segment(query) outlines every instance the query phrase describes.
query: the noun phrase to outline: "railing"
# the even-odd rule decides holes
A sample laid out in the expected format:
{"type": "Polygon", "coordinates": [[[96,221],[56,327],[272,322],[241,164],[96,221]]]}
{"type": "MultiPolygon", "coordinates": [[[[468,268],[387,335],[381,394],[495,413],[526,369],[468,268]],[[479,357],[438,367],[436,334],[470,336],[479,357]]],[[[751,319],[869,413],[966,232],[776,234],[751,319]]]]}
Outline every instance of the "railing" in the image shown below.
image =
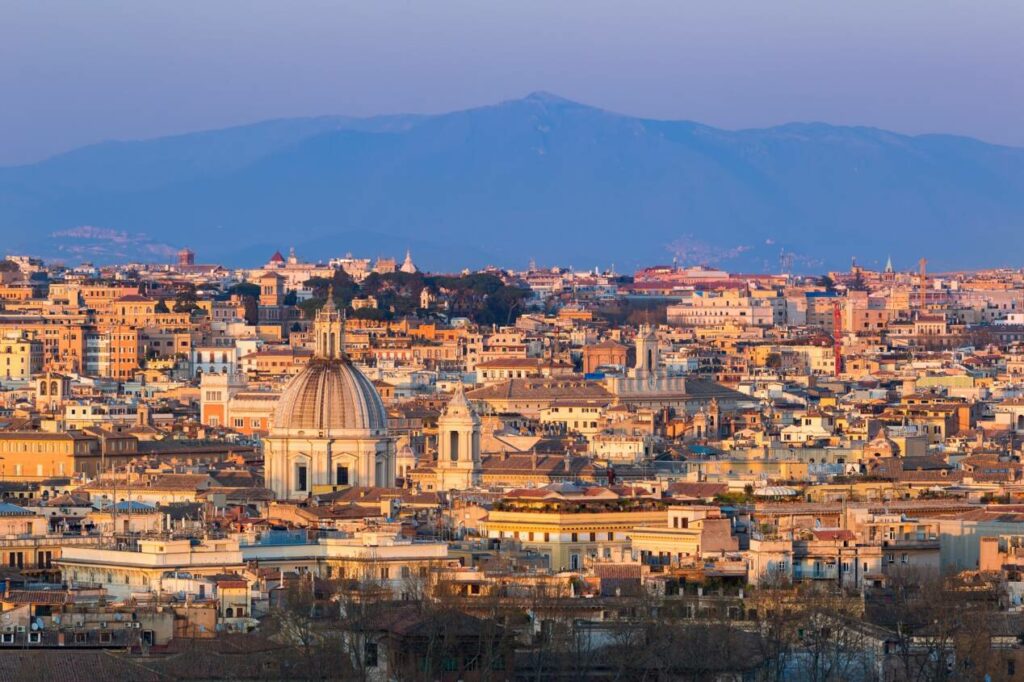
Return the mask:
{"type": "Polygon", "coordinates": [[[105,589],[102,583],[89,582],[83,581],[68,581],[69,588],[75,590],[96,590],[105,589]]]}

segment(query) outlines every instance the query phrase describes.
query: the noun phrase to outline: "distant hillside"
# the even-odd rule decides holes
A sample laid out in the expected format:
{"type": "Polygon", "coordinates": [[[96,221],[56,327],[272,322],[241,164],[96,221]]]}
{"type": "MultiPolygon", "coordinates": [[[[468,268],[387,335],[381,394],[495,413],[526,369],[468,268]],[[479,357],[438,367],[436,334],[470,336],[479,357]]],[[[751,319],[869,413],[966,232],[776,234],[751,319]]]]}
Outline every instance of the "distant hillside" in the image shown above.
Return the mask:
{"type": "Polygon", "coordinates": [[[793,254],[796,271],[847,266],[852,255],[866,265],[881,264],[888,253],[904,268],[924,254],[936,268],[1020,264],[1024,230],[1024,151],[951,136],[905,136],[874,129],[799,123],[761,130],[725,131],[689,122],[645,120],[614,114],[538,92],[520,100],[437,116],[291,119],[145,141],[106,143],[83,148],[30,166],[0,168],[0,237],[4,250],[102,262],[119,259],[166,260],[176,247],[191,246],[202,260],[251,265],[290,245],[309,257],[356,253],[400,256],[408,246],[419,263],[437,270],[488,264],[523,267],[529,258],[583,268],[615,264],[619,270],[670,260],[711,263],[734,269],[778,269],[780,249],[793,254]]]}

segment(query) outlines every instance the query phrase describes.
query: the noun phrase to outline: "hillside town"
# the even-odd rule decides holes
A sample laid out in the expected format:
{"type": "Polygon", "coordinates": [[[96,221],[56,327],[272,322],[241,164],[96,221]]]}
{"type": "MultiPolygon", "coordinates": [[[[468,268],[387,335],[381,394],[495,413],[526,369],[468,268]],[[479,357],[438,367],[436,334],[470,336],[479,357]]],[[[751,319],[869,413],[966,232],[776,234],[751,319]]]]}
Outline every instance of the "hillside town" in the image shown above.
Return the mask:
{"type": "Polygon", "coordinates": [[[286,248],[252,269],[208,263],[184,247],[172,264],[67,265],[11,254],[0,265],[0,679],[55,679],[69,665],[89,679],[197,679],[525,680],[532,679],[851,680],[1020,679],[1024,663],[1024,270],[930,272],[926,261],[805,276],[789,272],[746,274],[678,262],[624,273],[554,267],[425,273],[410,253],[372,258],[349,255],[319,260],[286,248]]]}

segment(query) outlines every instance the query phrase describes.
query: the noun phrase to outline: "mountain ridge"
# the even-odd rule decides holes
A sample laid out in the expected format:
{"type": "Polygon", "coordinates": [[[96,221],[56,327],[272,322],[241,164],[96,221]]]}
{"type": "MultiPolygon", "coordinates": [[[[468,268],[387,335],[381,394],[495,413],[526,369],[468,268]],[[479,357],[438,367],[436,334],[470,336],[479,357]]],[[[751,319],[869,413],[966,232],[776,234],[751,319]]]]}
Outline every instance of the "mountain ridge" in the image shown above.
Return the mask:
{"type": "Polygon", "coordinates": [[[0,234],[9,250],[62,258],[121,259],[137,248],[139,259],[167,259],[177,247],[191,246],[202,259],[252,265],[246,245],[294,245],[306,258],[326,257],[359,248],[397,256],[414,243],[418,262],[438,270],[482,265],[521,266],[529,259],[586,267],[616,263],[620,269],[678,258],[736,268],[776,269],[780,250],[790,253],[799,271],[844,266],[853,255],[867,266],[891,253],[908,263],[925,254],[940,267],[997,265],[1024,242],[1024,150],[951,134],[907,135],[870,127],[801,122],[731,131],[691,121],[629,117],[540,91],[515,100],[438,115],[328,116],[281,119],[139,141],[116,141],[86,146],[34,164],[0,167],[0,234]],[[972,237],[983,233],[1004,247],[995,252],[972,237]],[[111,233],[119,235],[117,250],[93,236],[111,233]],[[98,229],[68,233],[84,225],[98,229]]]}

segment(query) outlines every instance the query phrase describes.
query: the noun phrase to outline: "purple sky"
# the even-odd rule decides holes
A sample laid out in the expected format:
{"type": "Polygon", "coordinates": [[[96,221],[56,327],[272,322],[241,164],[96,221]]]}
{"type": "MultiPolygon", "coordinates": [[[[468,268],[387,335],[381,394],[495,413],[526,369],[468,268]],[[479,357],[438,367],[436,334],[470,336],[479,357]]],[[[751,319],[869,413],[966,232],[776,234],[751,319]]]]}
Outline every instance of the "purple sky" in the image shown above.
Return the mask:
{"type": "Polygon", "coordinates": [[[1024,147],[1024,2],[1020,0],[651,0],[400,0],[274,0],[80,1],[0,1],[0,164],[29,162],[69,148],[106,139],[149,137],[287,116],[445,111],[498,101],[540,90],[630,114],[694,120],[728,128],[764,126],[796,120],[871,125],[909,133],[951,132],[1024,147]]]}

